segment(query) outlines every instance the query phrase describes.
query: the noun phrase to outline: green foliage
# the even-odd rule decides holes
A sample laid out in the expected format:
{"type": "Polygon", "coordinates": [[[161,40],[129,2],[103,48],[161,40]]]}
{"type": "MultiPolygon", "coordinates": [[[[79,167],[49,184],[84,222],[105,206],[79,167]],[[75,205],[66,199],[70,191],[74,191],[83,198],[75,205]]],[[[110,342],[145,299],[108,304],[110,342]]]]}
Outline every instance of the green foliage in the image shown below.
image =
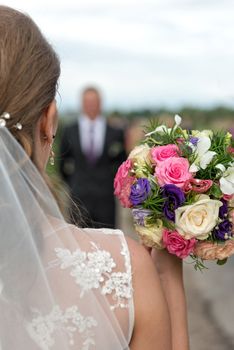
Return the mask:
{"type": "Polygon", "coordinates": [[[148,124],[143,126],[144,134],[150,133],[151,132],[157,128],[160,124],[159,120],[157,119],[150,119],[148,123],[148,124]]]}
{"type": "Polygon", "coordinates": [[[210,189],[208,194],[216,198],[217,199],[218,199],[222,198],[223,194],[221,190],[220,189],[219,185],[215,183],[213,183],[212,187],[210,189]]]}
{"type": "Polygon", "coordinates": [[[204,269],[209,269],[204,265],[204,261],[198,257],[192,254],[190,256],[192,259],[192,264],[194,264],[194,268],[196,271],[200,270],[198,271],[203,272],[204,269]]]}
{"type": "Polygon", "coordinates": [[[165,218],[166,217],[161,217],[161,219],[163,223],[163,227],[164,227],[172,231],[175,230],[175,224],[171,221],[165,218]]]}
{"type": "Polygon", "coordinates": [[[228,258],[221,260],[217,260],[217,265],[222,266],[225,264],[226,264],[227,260],[229,259],[228,258]]]}
{"type": "MultiPolygon", "coordinates": [[[[167,126],[166,125],[164,130],[159,131],[155,131],[156,129],[159,125],[159,121],[157,120],[150,120],[149,123],[148,127],[145,127],[145,134],[148,135],[142,143],[145,143],[149,145],[149,147],[152,147],[160,145],[177,144],[178,144],[177,139],[186,137],[182,129],[174,124],[172,128],[167,128],[167,126]]],[[[185,152],[189,152],[188,146],[184,151],[185,152]]]]}
{"type": "Polygon", "coordinates": [[[183,205],[189,205],[194,204],[195,201],[196,203],[196,197],[198,196],[196,192],[192,191],[188,192],[186,195],[186,199],[183,205]]]}
{"type": "Polygon", "coordinates": [[[233,162],[233,158],[232,154],[227,151],[227,147],[228,147],[230,143],[228,143],[226,133],[227,132],[221,131],[214,133],[211,144],[210,151],[213,151],[217,153],[206,169],[200,169],[197,173],[197,177],[201,179],[210,179],[214,180],[219,179],[221,178],[222,174],[219,170],[215,168],[216,165],[221,164],[227,169],[231,162],[233,162]]]}
{"type": "Polygon", "coordinates": [[[143,208],[146,209],[152,210],[155,215],[159,218],[158,215],[160,215],[161,216],[163,208],[163,205],[165,200],[162,196],[162,191],[153,178],[152,176],[151,181],[151,192],[150,196],[146,199],[142,205],[143,208]]]}

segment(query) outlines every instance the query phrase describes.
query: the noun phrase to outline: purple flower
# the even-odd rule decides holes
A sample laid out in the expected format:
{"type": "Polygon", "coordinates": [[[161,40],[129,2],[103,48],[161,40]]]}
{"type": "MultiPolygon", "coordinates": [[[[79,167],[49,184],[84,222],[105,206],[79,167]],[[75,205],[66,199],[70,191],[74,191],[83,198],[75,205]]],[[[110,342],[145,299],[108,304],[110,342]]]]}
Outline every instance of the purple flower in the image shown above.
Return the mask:
{"type": "Polygon", "coordinates": [[[218,226],[213,232],[214,236],[216,239],[224,241],[225,240],[232,236],[232,223],[228,220],[223,220],[218,226]]]}
{"type": "Polygon", "coordinates": [[[138,179],[136,183],[135,183],[131,186],[130,201],[131,201],[133,205],[138,205],[144,202],[144,201],[148,196],[150,192],[151,189],[150,184],[148,179],[144,178],[139,178],[141,179],[138,179]]]}
{"type": "Polygon", "coordinates": [[[147,209],[138,209],[134,208],[136,209],[132,209],[133,219],[134,219],[134,223],[138,225],[143,226],[145,225],[145,218],[150,216],[152,213],[152,211],[147,209]]]}
{"type": "Polygon", "coordinates": [[[189,139],[189,140],[194,146],[198,146],[197,145],[199,139],[196,137],[191,136],[189,139]]]}
{"type": "Polygon", "coordinates": [[[175,210],[183,204],[185,200],[185,196],[182,190],[176,186],[172,184],[168,184],[163,187],[163,196],[165,199],[164,205],[163,207],[163,211],[166,218],[172,221],[175,221],[175,210]]]}
{"type": "Polygon", "coordinates": [[[228,203],[225,199],[221,199],[220,201],[224,204],[220,207],[219,212],[219,217],[222,219],[226,218],[226,217],[228,213],[228,203]]]}

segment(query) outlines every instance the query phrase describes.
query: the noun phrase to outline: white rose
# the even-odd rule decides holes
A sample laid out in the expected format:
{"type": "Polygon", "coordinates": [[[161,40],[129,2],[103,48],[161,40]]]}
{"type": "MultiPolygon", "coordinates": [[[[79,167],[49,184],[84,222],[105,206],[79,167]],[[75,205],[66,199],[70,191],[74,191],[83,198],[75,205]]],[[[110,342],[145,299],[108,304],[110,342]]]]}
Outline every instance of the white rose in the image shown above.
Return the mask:
{"type": "Polygon", "coordinates": [[[135,225],[135,227],[136,231],[139,236],[141,241],[143,242],[145,246],[152,247],[159,249],[163,249],[162,235],[163,237],[163,225],[162,221],[158,219],[155,223],[154,225],[146,226],[135,225]]]}
{"type": "Polygon", "coordinates": [[[185,237],[185,239],[195,238],[201,240],[203,240],[207,238],[212,230],[216,226],[218,219],[219,213],[219,209],[222,205],[222,202],[215,200],[210,199],[208,195],[201,195],[196,203],[189,205],[181,207],[175,210],[175,222],[176,228],[181,235],[185,237]]]}
{"type": "Polygon", "coordinates": [[[234,193],[234,166],[231,166],[233,167],[229,167],[224,173],[223,176],[220,180],[220,188],[223,193],[227,195],[233,195],[234,193]]]}
{"type": "Polygon", "coordinates": [[[139,164],[140,165],[142,165],[146,163],[149,164],[151,163],[150,156],[150,147],[146,144],[142,144],[144,145],[137,146],[131,151],[128,157],[128,159],[130,159],[139,164]]]}

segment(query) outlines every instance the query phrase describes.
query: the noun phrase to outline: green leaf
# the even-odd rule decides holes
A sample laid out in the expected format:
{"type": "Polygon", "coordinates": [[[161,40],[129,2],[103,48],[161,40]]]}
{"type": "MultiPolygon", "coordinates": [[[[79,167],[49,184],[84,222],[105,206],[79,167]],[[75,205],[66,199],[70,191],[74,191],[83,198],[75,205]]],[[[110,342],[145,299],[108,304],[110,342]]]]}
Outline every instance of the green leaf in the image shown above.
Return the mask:
{"type": "Polygon", "coordinates": [[[175,230],[175,224],[172,222],[163,218],[162,216],[161,218],[163,222],[163,227],[164,227],[170,230],[175,230]]]}
{"type": "Polygon", "coordinates": [[[228,259],[228,258],[221,260],[217,260],[217,265],[221,266],[225,264],[226,264],[226,263],[228,259]]]}
{"type": "Polygon", "coordinates": [[[210,194],[217,198],[221,198],[223,194],[222,195],[222,191],[221,191],[219,186],[217,184],[213,184],[210,190],[210,194]]]}
{"type": "Polygon", "coordinates": [[[200,270],[198,271],[203,272],[203,270],[207,270],[208,269],[204,264],[202,259],[198,257],[193,254],[190,254],[190,256],[192,259],[192,264],[194,264],[194,268],[196,271],[200,270]]]}

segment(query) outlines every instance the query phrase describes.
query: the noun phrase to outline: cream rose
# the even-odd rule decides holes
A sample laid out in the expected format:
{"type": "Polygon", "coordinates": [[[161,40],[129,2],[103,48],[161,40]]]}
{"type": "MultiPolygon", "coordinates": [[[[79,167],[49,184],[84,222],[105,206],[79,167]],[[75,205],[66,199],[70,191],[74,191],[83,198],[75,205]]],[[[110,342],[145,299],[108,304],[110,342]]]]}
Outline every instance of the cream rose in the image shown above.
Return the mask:
{"type": "Polygon", "coordinates": [[[163,243],[162,239],[163,233],[163,225],[162,221],[158,219],[154,225],[144,226],[139,225],[135,225],[135,228],[138,235],[140,239],[143,243],[146,246],[150,247],[154,247],[158,249],[162,249],[163,247],[163,243]]]}
{"type": "Polygon", "coordinates": [[[189,205],[181,207],[175,210],[175,223],[177,231],[187,239],[195,238],[201,240],[206,239],[212,230],[216,226],[218,219],[219,213],[219,209],[222,205],[222,202],[215,200],[210,199],[208,195],[201,195],[196,203],[189,205]]]}
{"type": "Polygon", "coordinates": [[[150,165],[151,163],[150,150],[152,149],[146,144],[138,146],[137,146],[129,153],[128,159],[132,161],[134,165],[135,176],[138,178],[143,178],[148,176],[148,174],[146,170],[146,163],[150,165]]]}
{"type": "Polygon", "coordinates": [[[130,153],[128,157],[128,159],[130,159],[139,164],[140,165],[142,165],[146,163],[150,164],[151,163],[150,152],[150,148],[147,144],[143,144],[145,145],[136,146],[130,153]]]}

